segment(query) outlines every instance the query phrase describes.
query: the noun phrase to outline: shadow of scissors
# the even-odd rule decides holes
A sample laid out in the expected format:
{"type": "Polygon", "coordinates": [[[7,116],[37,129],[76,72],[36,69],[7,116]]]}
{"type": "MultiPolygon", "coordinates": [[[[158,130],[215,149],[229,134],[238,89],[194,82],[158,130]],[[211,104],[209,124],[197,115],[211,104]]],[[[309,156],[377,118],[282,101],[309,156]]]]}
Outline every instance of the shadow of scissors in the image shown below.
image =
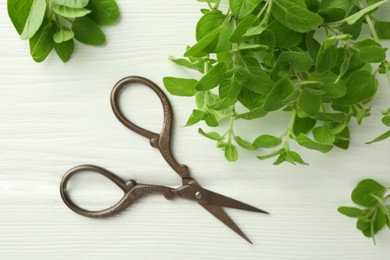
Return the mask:
{"type": "Polygon", "coordinates": [[[178,188],[172,188],[158,185],[140,184],[133,180],[125,181],[113,173],[101,167],[90,165],[83,165],[77,166],[69,170],[63,177],[60,187],[61,196],[66,205],[72,210],[77,213],[88,217],[99,218],[112,216],[117,214],[124,210],[144,195],[151,193],[161,193],[168,200],[177,197],[188,199],[196,202],[247,241],[252,243],[244,233],[224,211],[223,207],[227,207],[268,214],[267,212],[252,206],[208,190],[199,185],[195,179],[191,177],[187,166],[179,164],[172,155],[170,143],[173,117],[171,106],[166,96],[158,86],[147,79],[135,76],[122,78],[114,87],[111,94],[111,105],[114,113],[121,123],[131,130],[149,139],[151,146],[157,148],[168,163],[182,179],[182,186],[178,188]],[[124,196],[114,205],[106,209],[95,211],[86,210],[80,207],[72,201],[68,193],[67,185],[72,176],[84,171],[91,171],[103,175],[115,183],[124,192],[124,196]],[[122,89],[134,83],[138,83],[146,86],[152,89],[158,96],[162,103],[164,112],[164,118],[162,130],[159,134],[149,131],[136,125],[126,118],[119,107],[119,98],[122,89]]]}

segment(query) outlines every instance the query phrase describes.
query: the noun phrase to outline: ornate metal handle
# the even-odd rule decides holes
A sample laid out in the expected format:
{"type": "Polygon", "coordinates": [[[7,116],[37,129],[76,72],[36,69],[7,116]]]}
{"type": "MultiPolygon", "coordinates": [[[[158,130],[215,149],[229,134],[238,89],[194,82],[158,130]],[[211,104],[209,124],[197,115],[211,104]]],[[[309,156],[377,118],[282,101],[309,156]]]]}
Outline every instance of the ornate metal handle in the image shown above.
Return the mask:
{"type": "Polygon", "coordinates": [[[101,167],[90,165],[80,165],[69,170],[64,176],[61,182],[60,189],[61,196],[66,205],[72,210],[77,213],[84,216],[96,218],[101,218],[116,215],[124,210],[145,194],[152,193],[160,193],[164,195],[166,199],[172,199],[175,195],[175,190],[164,186],[142,184],[138,184],[133,180],[125,181],[113,173],[101,167]],[[114,205],[106,209],[94,211],[82,208],[73,202],[68,194],[67,185],[72,176],[84,171],[93,171],[106,177],[116,184],[120,188],[124,191],[124,196],[114,205]]]}
{"type": "Polygon", "coordinates": [[[111,96],[111,106],[115,115],[121,123],[133,131],[149,139],[152,146],[159,149],[161,153],[170,166],[182,177],[189,177],[189,170],[187,166],[179,164],[172,155],[170,143],[171,139],[171,132],[173,117],[172,109],[168,99],[162,90],[154,83],[146,78],[135,76],[130,76],[124,78],[117,82],[112,91],[111,96]],[[138,83],[150,88],[157,94],[162,104],[164,112],[164,119],[161,133],[158,134],[145,129],[135,124],[125,117],[120,108],[119,101],[120,91],[126,86],[134,83],[138,83]]]}

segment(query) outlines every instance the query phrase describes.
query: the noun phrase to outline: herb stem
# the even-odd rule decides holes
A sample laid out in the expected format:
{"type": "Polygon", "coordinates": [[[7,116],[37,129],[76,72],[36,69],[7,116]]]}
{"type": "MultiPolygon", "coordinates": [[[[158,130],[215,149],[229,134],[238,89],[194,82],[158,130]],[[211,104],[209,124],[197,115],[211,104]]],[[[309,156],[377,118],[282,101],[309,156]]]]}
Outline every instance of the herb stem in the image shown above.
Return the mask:
{"type": "Polygon", "coordinates": [[[289,123],[287,131],[285,132],[283,136],[287,137],[286,138],[283,145],[288,151],[289,149],[289,141],[292,134],[293,136],[293,127],[295,122],[296,114],[297,113],[295,109],[294,109],[291,114],[289,123]]]}
{"type": "Polygon", "coordinates": [[[267,7],[268,7],[270,2],[272,2],[272,0],[271,0],[267,2],[266,2],[264,6],[256,17],[257,19],[261,19],[260,18],[267,9],[267,7]]]}
{"type": "Polygon", "coordinates": [[[218,9],[221,2],[221,0],[220,0],[214,5],[214,9],[218,9]]]}
{"type": "Polygon", "coordinates": [[[213,8],[210,2],[211,1],[207,1],[208,7],[209,5],[210,10],[213,10],[213,8]]]}
{"type": "MultiPolygon", "coordinates": [[[[379,42],[379,38],[377,33],[374,27],[371,16],[366,14],[365,19],[370,30],[371,34],[375,41],[379,42]]],[[[358,6],[363,9],[364,7],[364,6],[361,1],[362,0],[358,0],[357,3],[358,6]]]]}
{"type": "Polygon", "coordinates": [[[234,131],[233,131],[235,115],[235,105],[232,105],[231,108],[231,112],[229,125],[228,134],[228,142],[230,145],[231,141],[233,135],[234,137],[234,131]]]}
{"type": "Polygon", "coordinates": [[[379,38],[372,21],[371,16],[367,15],[365,18],[368,26],[370,30],[371,34],[373,37],[375,41],[379,42],[379,38]]]}

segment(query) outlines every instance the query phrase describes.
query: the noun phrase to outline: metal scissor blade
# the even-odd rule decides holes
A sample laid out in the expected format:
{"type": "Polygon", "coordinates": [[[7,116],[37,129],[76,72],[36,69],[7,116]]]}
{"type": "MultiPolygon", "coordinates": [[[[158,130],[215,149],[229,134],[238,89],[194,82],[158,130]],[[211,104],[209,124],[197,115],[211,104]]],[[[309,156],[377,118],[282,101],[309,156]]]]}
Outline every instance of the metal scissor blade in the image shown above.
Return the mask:
{"type": "Polygon", "coordinates": [[[239,201],[233,199],[214,192],[207,190],[203,189],[208,193],[208,203],[216,205],[225,207],[234,208],[242,210],[257,212],[266,214],[270,214],[269,213],[265,211],[252,206],[239,201]]]}
{"type": "Polygon", "coordinates": [[[207,204],[199,203],[199,204],[212,214],[223,223],[234,231],[239,235],[250,243],[252,244],[252,243],[249,239],[243,232],[234,222],[226,213],[220,206],[215,205],[211,204],[207,204]]]}

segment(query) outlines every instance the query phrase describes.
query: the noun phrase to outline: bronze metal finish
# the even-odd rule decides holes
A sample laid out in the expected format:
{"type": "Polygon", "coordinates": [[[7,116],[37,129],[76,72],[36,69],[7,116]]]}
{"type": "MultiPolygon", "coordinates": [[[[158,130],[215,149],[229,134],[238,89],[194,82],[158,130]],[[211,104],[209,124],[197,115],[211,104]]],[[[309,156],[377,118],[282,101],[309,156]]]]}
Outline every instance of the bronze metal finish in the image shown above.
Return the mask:
{"type": "Polygon", "coordinates": [[[61,196],[66,205],[75,212],[84,216],[98,218],[113,216],[123,211],[144,195],[150,193],[159,193],[163,195],[169,200],[175,197],[179,197],[194,201],[199,204],[236,233],[249,242],[252,243],[242,231],[226,213],[222,207],[227,207],[268,214],[267,212],[252,206],[205,189],[200,186],[190,175],[188,167],[178,163],[172,154],[170,145],[173,115],[170,103],[166,96],[159,87],[148,79],[136,76],[132,76],[121,79],[114,87],[111,94],[111,106],[115,115],[121,123],[131,130],[149,139],[151,146],[157,148],[167,162],[182,179],[182,186],[177,189],[158,185],[141,184],[131,179],[127,181],[122,179],[113,173],[101,167],[90,165],[83,165],[77,166],[69,170],[63,177],[60,187],[61,196]],[[81,172],[91,171],[104,176],[116,184],[124,193],[120,201],[107,209],[96,211],[87,210],[80,207],[72,201],[68,193],[67,185],[71,177],[81,172]],[[125,117],[120,108],[119,103],[120,94],[124,87],[129,86],[135,83],[142,84],[152,89],[158,96],[162,103],[164,112],[164,119],[162,129],[160,133],[155,133],[138,126],[125,117]]]}

